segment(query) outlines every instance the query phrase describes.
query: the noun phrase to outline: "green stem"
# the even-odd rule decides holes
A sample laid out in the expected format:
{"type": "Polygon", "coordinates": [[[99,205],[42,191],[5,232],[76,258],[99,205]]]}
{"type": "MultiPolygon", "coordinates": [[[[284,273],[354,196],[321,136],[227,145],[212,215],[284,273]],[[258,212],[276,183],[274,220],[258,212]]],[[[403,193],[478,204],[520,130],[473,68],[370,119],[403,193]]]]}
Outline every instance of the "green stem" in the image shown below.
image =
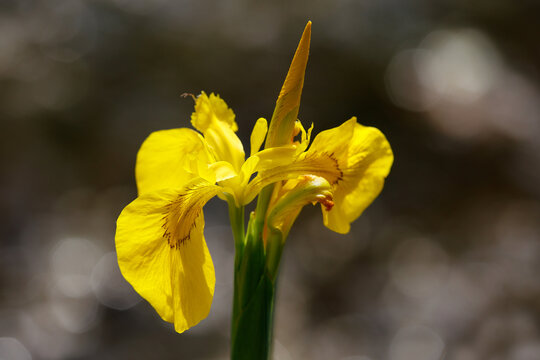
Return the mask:
{"type": "Polygon", "coordinates": [[[244,224],[244,206],[236,207],[234,200],[230,198],[229,203],[229,213],[230,221],[233,233],[234,240],[235,246],[235,254],[240,254],[240,258],[245,243],[244,224]]]}
{"type": "Polygon", "coordinates": [[[272,344],[273,322],[275,291],[275,285],[271,280],[269,274],[263,274],[260,278],[256,286],[243,293],[242,299],[239,301],[245,304],[234,315],[232,323],[231,344],[231,360],[270,360],[272,344]]]}
{"type": "MultiPolygon", "coordinates": [[[[232,316],[233,320],[237,317],[241,307],[241,301],[238,290],[238,274],[244,250],[245,243],[244,224],[244,207],[237,207],[233,198],[230,198],[228,202],[229,206],[229,215],[234,239],[235,247],[234,282],[233,305],[232,316]]],[[[231,333],[234,333],[234,321],[232,321],[231,333]]]]}
{"type": "Polygon", "coordinates": [[[278,230],[271,229],[267,242],[266,268],[269,275],[272,281],[276,282],[277,275],[283,249],[284,241],[282,233],[278,230]]]}
{"type": "MultiPolygon", "coordinates": [[[[231,360],[266,360],[270,359],[272,338],[275,286],[272,276],[268,272],[266,266],[266,253],[262,236],[266,211],[272,192],[272,188],[265,188],[259,198],[256,213],[251,215],[247,232],[239,247],[237,247],[235,254],[233,313],[231,328],[231,360]]],[[[233,219],[234,211],[231,216],[231,222],[233,219]]]]}
{"type": "Polygon", "coordinates": [[[271,198],[274,188],[274,184],[270,184],[263,188],[260,193],[258,197],[257,204],[255,212],[255,222],[253,227],[254,233],[254,238],[262,240],[262,235],[265,223],[265,219],[267,211],[271,198]]]}

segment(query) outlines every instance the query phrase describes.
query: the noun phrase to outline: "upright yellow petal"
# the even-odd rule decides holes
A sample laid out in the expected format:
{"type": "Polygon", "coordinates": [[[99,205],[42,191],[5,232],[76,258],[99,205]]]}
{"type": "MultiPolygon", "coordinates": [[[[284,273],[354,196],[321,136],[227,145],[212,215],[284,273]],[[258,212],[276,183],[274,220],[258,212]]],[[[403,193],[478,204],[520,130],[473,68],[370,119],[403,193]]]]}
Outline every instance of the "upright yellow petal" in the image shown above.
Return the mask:
{"type": "Polygon", "coordinates": [[[238,175],[235,170],[229,162],[223,161],[219,161],[213,163],[208,166],[208,170],[214,174],[212,183],[217,182],[223,181],[237,176],[238,175]]]}
{"type": "Polygon", "coordinates": [[[313,122],[307,132],[306,131],[303,126],[299,120],[297,120],[295,126],[301,134],[301,138],[299,142],[295,142],[296,146],[297,146],[296,153],[300,154],[306,150],[309,145],[311,138],[311,134],[314,126],[313,122]]]}
{"type": "Polygon", "coordinates": [[[287,75],[277,100],[275,109],[271,120],[265,145],[265,148],[273,147],[291,143],[295,124],[297,119],[304,80],[305,71],[307,64],[309,53],[311,34],[311,21],[309,21],[306,26],[292,61],[287,75]]]}
{"type": "Polygon", "coordinates": [[[218,187],[199,178],[191,181],[182,189],[161,189],[157,191],[142,194],[123,210],[117,221],[116,244],[119,266],[123,275],[139,294],[148,301],[165,321],[174,322],[176,331],[181,332],[195,325],[208,315],[214,292],[215,278],[213,265],[203,235],[204,222],[202,207],[209,199],[222,190],[218,187]]]}
{"type": "Polygon", "coordinates": [[[184,128],[153,132],[143,143],[137,155],[136,170],[136,180],[139,194],[165,188],[181,187],[195,176],[210,176],[206,172],[207,165],[213,161],[202,136],[193,130],[184,128]]]}
{"type": "Polygon", "coordinates": [[[227,161],[232,164],[235,170],[239,171],[244,161],[245,157],[242,143],[235,133],[223,123],[216,123],[216,125],[208,128],[204,134],[205,139],[214,153],[217,160],[227,161]]]}
{"type": "Polygon", "coordinates": [[[206,141],[212,150],[217,160],[227,161],[233,165],[235,171],[239,171],[244,160],[245,155],[242,143],[235,132],[239,128],[234,120],[235,116],[233,112],[221,98],[213,93],[208,97],[203,91],[196,99],[195,110],[191,118],[192,125],[198,130],[202,132],[206,141]]]}
{"type": "Polygon", "coordinates": [[[250,141],[250,156],[251,156],[258,152],[261,146],[264,141],[268,128],[267,121],[263,118],[259,118],[256,123],[251,134],[250,141]]]}
{"type": "Polygon", "coordinates": [[[191,120],[192,124],[195,128],[203,133],[217,121],[224,123],[235,132],[239,129],[235,121],[235,114],[219,96],[213,93],[211,93],[209,97],[205,92],[201,92],[201,94],[196,98],[195,111],[192,115],[191,120]]]}

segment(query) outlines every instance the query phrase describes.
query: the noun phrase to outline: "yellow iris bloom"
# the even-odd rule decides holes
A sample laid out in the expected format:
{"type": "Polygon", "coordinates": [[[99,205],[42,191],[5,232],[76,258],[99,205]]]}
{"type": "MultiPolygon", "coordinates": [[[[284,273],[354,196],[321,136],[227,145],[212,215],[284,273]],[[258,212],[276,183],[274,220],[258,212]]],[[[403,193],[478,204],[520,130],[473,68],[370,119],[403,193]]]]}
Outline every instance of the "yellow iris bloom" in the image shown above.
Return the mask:
{"type": "MultiPolygon", "coordinates": [[[[375,128],[362,126],[353,117],[338,127],[319,133],[309,146],[311,129],[306,132],[299,122],[295,122],[298,108],[287,103],[287,96],[280,95],[282,118],[290,117],[291,110],[295,118],[285,126],[285,133],[299,134],[301,140],[294,142],[289,134],[284,142],[281,131],[270,133],[265,119],[259,119],[252,130],[250,155],[246,160],[243,145],[235,132],[238,128],[234,113],[218,95],[203,93],[196,98],[191,121],[195,130],[184,128],[153,132],[144,142],[137,156],[136,171],[138,197],[123,210],[117,221],[116,244],[119,265],[123,275],[136,291],[152,305],[163,320],[174,323],[176,332],[182,332],[195,325],[208,315],[214,294],[215,276],[212,260],[203,235],[204,222],[203,207],[215,195],[238,207],[248,204],[269,184],[277,184],[269,209],[268,227],[280,229],[285,235],[304,204],[320,201],[325,225],[336,232],[347,233],[351,224],[380,192],[393,160],[391,148],[383,134],[375,128]],[[268,132],[267,149],[259,150],[268,132]]],[[[294,58],[307,59],[308,48],[299,47],[294,58]]],[[[294,104],[299,102],[299,91],[293,83],[294,104]]],[[[296,76],[292,65],[288,75],[296,76]]]]}

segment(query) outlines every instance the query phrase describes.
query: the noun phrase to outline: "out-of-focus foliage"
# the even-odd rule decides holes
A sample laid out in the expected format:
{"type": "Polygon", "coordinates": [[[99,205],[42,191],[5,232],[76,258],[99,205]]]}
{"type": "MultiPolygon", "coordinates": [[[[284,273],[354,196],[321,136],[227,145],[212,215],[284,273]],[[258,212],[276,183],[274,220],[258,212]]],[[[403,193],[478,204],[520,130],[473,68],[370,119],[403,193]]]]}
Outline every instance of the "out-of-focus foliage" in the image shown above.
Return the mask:
{"type": "Polygon", "coordinates": [[[345,237],[323,229],[316,209],[304,212],[289,237],[280,279],[275,354],[276,359],[421,360],[441,359],[462,360],[487,358],[521,360],[540,358],[540,126],[540,49],[538,45],[539,8],[535,1],[456,1],[400,0],[267,2],[256,1],[132,0],[9,0],[0,2],[0,359],[226,359],[232,286],[232,242],[225,205],[214,201],[205,208],[208,242],[217,270],[216,296],[209,319],[179,337],[132,290],[119,274],[114,251],[114,222],[123,205],[136,196],[133,172],[136,150],[152,130],[188,126],[193,103],[179,94],[203,90],[219,92],[234,107],[244,143],[258,116],[269,118],[299,33],[309,18],[313,21],[313,37],[300,115],[305,125],[315,121],[314,134],[355,115],[361,123],[378,127],[387,135],[397,157],[384,191],[345,237]]]}

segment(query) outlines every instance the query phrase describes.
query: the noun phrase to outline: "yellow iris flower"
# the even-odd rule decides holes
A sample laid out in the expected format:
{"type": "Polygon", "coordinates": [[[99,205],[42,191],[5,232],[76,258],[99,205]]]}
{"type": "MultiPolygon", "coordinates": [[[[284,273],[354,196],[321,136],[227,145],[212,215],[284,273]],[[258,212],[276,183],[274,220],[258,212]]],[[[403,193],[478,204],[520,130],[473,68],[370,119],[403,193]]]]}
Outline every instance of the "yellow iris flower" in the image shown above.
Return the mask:
{"type": "MultiPolygon", "coordinates": [[[[277,110],[284,114],[278,118],[285,119],[293,114],[295,119],[283,121],[284,126],[268,131],[267,121],[261,118],[255,123],[250,140],[250,155],[246,160],[243,145],[235,132],[238,128],[234,113],[218,95],[201,93],[195,100],[195,110],[190,119],[195,130],[183,128],[153,132],[144,142],[137,156],[136,171],[138,197],[123,210],[117,221],[116,244],[119,265],[123,275],[139,294],[151,304],[163,320],[174,323],[176,332],[182,332],[195,325],[208,315],[214,294],[215,276],[212,260],[203,235],[204,222],[203,207],[207,201],[216,196],[238,207],[248,204],[269,184],[276,184],[268,212],[267,225],[286,234],[302,207],[308,202],[320,202],[325,226],[334,231],[347,234],[352,223],[379,193],[393,161],[391,148],[383,134],[377,129],[360,125],[354,117],[337,127],[318,134],[309,146],[311,129],[306,132],[296,118],[301,89],[298,79],[288,84],[289,90],[279,96],[277,110]],[[293,141],[291,134],[300,136],[299,141],[293,141]],[[260,150],[266,136],[266,149],[260,150]]],[[[299,61],[307,60],[309,37],[307,47],[300,45],[295,57],[299,61]]],[[[301,70],[295,69],[294,59],[288,77],[297,75],[300,70],[302,83],[305,61],[301,70]]]]}

